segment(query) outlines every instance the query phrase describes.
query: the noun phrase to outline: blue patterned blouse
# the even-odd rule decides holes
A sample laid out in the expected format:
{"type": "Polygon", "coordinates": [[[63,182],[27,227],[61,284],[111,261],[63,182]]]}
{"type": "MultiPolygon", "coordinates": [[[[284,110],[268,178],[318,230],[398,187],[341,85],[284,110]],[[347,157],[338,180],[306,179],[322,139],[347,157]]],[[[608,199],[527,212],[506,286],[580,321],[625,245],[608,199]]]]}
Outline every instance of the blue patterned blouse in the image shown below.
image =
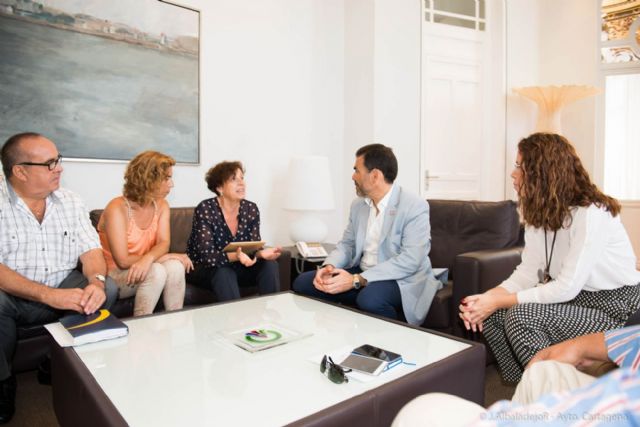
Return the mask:
{"type": "Polygon", "coordinates": [[[227,255],[223,252],[223,248],[232,242],[253,241],[260,241],[260,215],[257,205],[251,201],[241,200],[238,217],[238,230],[234,237],[226,222],[217,198],[211,198],[203,201],[196,207],[193,218],[191,233],[188,241],[187,254],[194,264],[206,267],[218,267],[231,264],[240,264],[229,262],[227,255]]]}

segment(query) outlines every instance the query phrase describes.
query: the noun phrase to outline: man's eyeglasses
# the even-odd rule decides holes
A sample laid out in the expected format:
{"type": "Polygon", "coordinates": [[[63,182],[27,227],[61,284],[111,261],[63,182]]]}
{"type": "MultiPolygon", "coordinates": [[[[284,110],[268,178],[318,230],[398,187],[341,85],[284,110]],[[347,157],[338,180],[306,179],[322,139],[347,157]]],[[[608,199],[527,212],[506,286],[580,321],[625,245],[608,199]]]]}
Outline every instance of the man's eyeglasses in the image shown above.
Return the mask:
{"type": "Polygon", "coordinates": [[[348,382],[348,378],[345,373],[351,372],[351,369],[345,369],[334,363],[330,356],[325,355],[322,360],[320,367],[320,372],[324,374],[326,372],[329,379],[336,384],[340,384],[344,382],[348,382]]]}
{"type": "Polygon", "coordinates": [[[57,158],[49,160],[46,162],[41,163],[33,162],[25,162],[19,163],[16,165],[38,166],[43,166],[47,167],[49,171],[53,171],[62,161],[63,157],[60,155],[58,155],[57,158]]]}

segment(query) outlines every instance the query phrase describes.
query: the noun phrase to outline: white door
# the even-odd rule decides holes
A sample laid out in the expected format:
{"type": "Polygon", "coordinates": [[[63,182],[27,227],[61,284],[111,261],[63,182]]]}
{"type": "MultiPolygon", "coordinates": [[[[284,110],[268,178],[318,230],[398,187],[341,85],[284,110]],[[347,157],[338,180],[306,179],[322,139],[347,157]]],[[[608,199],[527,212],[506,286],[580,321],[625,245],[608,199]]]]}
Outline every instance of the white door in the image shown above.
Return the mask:
{"type": "Polygon", "coordinates": [[[483,171],[486,142],[483,113],[485,106],[485,90],[483,58],[485,50],[485,32],[448,25],[424,22],[422,44],[422,74],[421,167],[422,171],[421,188],[423,197],[435,199],[483,199],[483,171]]]}

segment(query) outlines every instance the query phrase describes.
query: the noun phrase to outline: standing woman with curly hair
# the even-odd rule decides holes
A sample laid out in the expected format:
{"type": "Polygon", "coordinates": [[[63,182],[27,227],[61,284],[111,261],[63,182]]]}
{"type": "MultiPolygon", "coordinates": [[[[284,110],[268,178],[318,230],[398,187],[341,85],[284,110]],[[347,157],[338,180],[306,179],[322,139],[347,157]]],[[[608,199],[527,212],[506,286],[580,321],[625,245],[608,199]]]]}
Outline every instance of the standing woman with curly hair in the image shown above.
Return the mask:
{"type": "Polygon", "coordinates": [[[98,225],[98,231],[108,268],[108,273],[115,281],[119,289],[119,298],[126,298],[135,295],[134,316],[138,316],[152,313],[161,295],[167,311],[183,308],[185,288],[185,271],[189,271],[194,267],[186,254],[168,253],[170,243],[169,206],[165,198],[173,187],[172,168],[175,164],[175,159],[161,153],[153,151],[146,151],[139,154],[128,164],[125,174],[125,181],[122,195],[111,200],[103,212],[98,225]]]}
{"type": "Polygon", "coordinates": [[[640,272],[636,270],[636,259],[629,239],[619,217],[621,207],[618,201],[602,193],[591,181],[574,148],[564,137],[555,134],[537,133],[519,141],[515,168],[511,175],[525,226],[525,244],[521,263],[510,277],[498,286],[482,294],[472,295],[463,299],[460,306],[460,316],[467,329],[482,331],[498,363],[503,379],[508,382],[519,382],[525,366],[538,351],[549,346],[580,335],[620,328],[640,306],[640,272]]]}

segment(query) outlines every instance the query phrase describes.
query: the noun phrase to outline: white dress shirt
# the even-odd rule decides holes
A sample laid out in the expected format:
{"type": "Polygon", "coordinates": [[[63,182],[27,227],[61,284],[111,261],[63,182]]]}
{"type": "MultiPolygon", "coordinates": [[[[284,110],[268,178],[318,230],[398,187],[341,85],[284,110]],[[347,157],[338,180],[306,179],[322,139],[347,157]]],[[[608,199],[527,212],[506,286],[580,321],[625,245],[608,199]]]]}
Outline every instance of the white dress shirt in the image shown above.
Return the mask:
{"type": "Polygon", "coordinates": [[[366,236],[363,249],[363,253],[361,259],[360,268],[364,271],[378,264],[378,250],[380,242],[383,223],[385,215],[385,211],[388,204],[393,187],[393,185],[376,206],[370,198],[364,199],[370,209],[369,214],[366,231],[366,236]]]}
{"type": "MultiPolygon", "coordinates": [[[[628,236],[620,220],[620,216],[614,217],[602,208],[592,205],[588,207],[580,207],[572,209],[573,219],[570,224],[558,230],[550,267],[551,281],[543,285],[539,284],[538,269],[545,269],[545,230],[529,227],[525,228],[525,245],[521,263],[510,277],[500,285],[511,293],[517,293],[518,303],[557,303],[569,301],[576,297],[581,290],[594,291],[615,289],[625,286],[632,286],[640,283],[640,271],[636,271],[636,259],[628,236]]],[[[548,251],[550,254],[554,233],[547,231],[546,235],[548,251]]]]}
{"type": "Polygon", "coordinates": [[[0,193],[0,263],[31,280],[55,288],[76,268],[80,255],[92,249],[99,249],[100,245],[97,233],[90,221],[88,212],[80,198],[76,194],[64,189],[59,189],[48,196],[46,200],[46,208],[43,220],[40,224],[27,206],[7,182],[6,193],[0,193]]]}

